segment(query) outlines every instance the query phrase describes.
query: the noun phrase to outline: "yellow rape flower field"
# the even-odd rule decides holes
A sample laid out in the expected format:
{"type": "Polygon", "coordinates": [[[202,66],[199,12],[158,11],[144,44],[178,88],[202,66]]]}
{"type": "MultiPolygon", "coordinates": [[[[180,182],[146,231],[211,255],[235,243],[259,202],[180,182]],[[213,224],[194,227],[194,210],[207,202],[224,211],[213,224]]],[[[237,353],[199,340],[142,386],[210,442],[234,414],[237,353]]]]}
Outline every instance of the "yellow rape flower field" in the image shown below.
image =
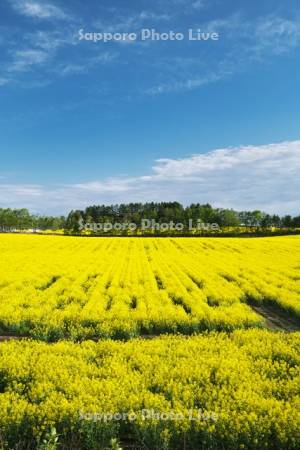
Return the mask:
{"type": "Polygon", "coordinates": [[[300,236],[261,238],[94,238],[1,234],[0,239],[0,385],[0,449],[77,450],[132,449],[183,450],[206,449],[300,449],[300,443],[300,324],[300,236]]]}
{"type": "Polygon", "coordinates": [[[186,334],[207,330],[230,331],[239,328],[259,327],[264,325],[263,319],[252,310],[248,303],[274,303],[294,317],[300,317],[300,237],[232,239],[185,238],[90,238],[43,236],[0,235],[1,258],[0,263],[0,329],[3,334],[10,332],[51,341],[66,338],[77,340],[89,338],[129,338],[142,335],[180,332],[186,334]]]}

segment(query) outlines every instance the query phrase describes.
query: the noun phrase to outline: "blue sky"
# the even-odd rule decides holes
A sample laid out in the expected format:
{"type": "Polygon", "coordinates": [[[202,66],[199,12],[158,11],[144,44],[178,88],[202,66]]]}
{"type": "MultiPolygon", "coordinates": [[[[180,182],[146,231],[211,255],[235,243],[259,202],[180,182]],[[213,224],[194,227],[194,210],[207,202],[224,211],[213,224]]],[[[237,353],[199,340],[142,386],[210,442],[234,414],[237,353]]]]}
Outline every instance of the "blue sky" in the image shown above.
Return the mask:
{"type": "Polygon", "coordinates": [[[210,202],[216,206],[243,209],[259,208],[269,212],[300,214],[299,190],[300,148],[299,136],[300,80],[300,8],[298,0],[251,0],[155,0],[151,1],[97,0],[2,0],[0,6],[0,206],[27,207],[35,212],[56,214],[95,203],[159,200],[178,200],[182,202],[210,202]],[[89,33],[136,33],[137,39],[132,42],[95,42],[79,39],[79,30],[89,33]],[[155,29],[158,33],[174,31],[184,33],[183,41],[141,41],[140,34],[142,29],[155,29]],[[188,29],[219,33],[219,40],[189,41],[188,29]]]}

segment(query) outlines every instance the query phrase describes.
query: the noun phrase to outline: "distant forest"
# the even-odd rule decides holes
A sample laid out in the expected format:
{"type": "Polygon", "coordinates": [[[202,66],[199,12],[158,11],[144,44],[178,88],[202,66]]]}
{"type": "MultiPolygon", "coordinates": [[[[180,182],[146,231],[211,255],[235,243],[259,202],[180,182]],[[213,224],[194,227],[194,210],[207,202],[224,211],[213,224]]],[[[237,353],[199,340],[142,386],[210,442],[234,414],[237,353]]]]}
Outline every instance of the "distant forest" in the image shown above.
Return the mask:
{"type": "Polygon", "coordinates": [[[22,209],[0,208],[0,231],[21,230],[35,229],[44,230],[56,230],[64,228],[66,223],[66,218],[63,216],[59,217],[49,216],[40,216],[32,214],[27,209],[23,208],[22,209]]]}
{"type": "Polygon", "coordinates": [[[282,216],[276,215],[270,215],[258,210],[252,211],[243,211],[239,212],[231,209],[214,208],[209,204],[192,204],[186,207],[177,202],[164,202],[156,203],[152,202],[150,203],[132,203],[106,206],[108,205],[90,206],[83,210],[74,210],[69,213],[67,217],[41,216],[32,214],[26,209],[20,209],[0,208],[0,230],[3,231],[32,229],[33,230],[55,230],[64,229],[71,232],[79,232],[79,219],[87,223],[134,223],[139,227],[143,219],[153,219],[158,223],[168,223],[173,220],[176,223],[183,223],[186,227],[191,218],[195,221],[199,219],[203,222],[208,224],[217,223],[221,228],[228,227],[247,227],[268,228],[272,227],[281,228],[300,228],[300,216],[293,217],[289,215],[282,216]]]}

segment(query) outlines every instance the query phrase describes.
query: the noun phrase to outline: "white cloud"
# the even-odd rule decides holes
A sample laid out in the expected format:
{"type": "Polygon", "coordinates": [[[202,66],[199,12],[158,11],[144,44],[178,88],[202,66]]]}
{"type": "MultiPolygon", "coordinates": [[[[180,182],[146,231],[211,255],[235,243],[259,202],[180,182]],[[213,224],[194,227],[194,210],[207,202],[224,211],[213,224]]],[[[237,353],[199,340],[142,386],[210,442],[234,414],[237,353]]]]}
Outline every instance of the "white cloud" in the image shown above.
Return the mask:
{"type": "Polygon", "coordinates": [[[67,20],[68,16],[64,12],[62,9],[57,6],[50,3],[42,2],[35,0],[13,0],[12,5],[19,13],[28,17],[36,18],[41,19],[60,19],[67,20]]]}
{"type": "Polygon", "coordinates": [[[14,203],[15,204],[21,205],[23,201],[27,203],[29,201],[31,202],[39,197],[43,197],[45,193],[42,186],[34,185],[10,184],[5,183],[5,184],[0,183],[0,199],[1,205],[9,206],[12,201],[14,207],[14,203]]]}
{"type": "Polygon", "coordinates": [[[240,210],[249,209],[261,209],[267,212],[285,214],[300,214],[300,202],[299,198],[300,184],[300,140],[275,144],[220,149],[180,159],[161,159],[157,161],[149,174],[133,177],[117,177],[96,181],[58,186],[12,185],[0,183],[0,204],[15,207],[28,207],[35,211],[47,213],[59,213],[66,212],[73,208],[83,208],[91,204],[137,201],[158,201],[178,200],[185,204],[192,202],[211,203],[215,206],[233,208],[240,210]]]}
{"type": "Polygon", "coordinates": [[[273,144],[258,146],[259,147],[252,146],[233,148],[219,149],[205,154],[192,156],[189,158],[176,160],[168,159],[164,159],[158,160],[158,164],[153,168],[157,176],[165,178],[171,178],[186,177],[198,175],[204,175],[210,172],[216,173],[220,172],[240,170],[241,168],[245,168],[258,170],[263,170],[267,173],[272,171],[273,175],[276,170],[282,175],[287,172],[298,170],[300,169],[300,141],[293,142],[284,142],[280,144],[273,144]]]}

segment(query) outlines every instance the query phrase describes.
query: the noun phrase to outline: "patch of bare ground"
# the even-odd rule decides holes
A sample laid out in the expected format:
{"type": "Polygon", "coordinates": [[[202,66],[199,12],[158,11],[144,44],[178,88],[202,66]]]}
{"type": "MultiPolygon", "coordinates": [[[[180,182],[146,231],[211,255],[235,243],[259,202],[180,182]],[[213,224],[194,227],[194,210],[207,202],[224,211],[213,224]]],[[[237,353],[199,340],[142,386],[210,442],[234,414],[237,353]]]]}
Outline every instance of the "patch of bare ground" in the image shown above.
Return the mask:
{"type": "Polygon", "coordinates": [[[24,338],[21,336],[4,335],[3,335],[0,335],[0,343],[3,342],[14,340],[19,340],[24,338]]]}
{"type": "Polygon", "coordinates": [[[264,318],[267,327],[272,330],[291,332],[300,331],[300,320],[295,318],[296,317],[288,316],[288,312],[284,312],[274,306],[270,304],[264,304],[256,305],[250,304],[251,307],[256,313],[264,318]]]}

